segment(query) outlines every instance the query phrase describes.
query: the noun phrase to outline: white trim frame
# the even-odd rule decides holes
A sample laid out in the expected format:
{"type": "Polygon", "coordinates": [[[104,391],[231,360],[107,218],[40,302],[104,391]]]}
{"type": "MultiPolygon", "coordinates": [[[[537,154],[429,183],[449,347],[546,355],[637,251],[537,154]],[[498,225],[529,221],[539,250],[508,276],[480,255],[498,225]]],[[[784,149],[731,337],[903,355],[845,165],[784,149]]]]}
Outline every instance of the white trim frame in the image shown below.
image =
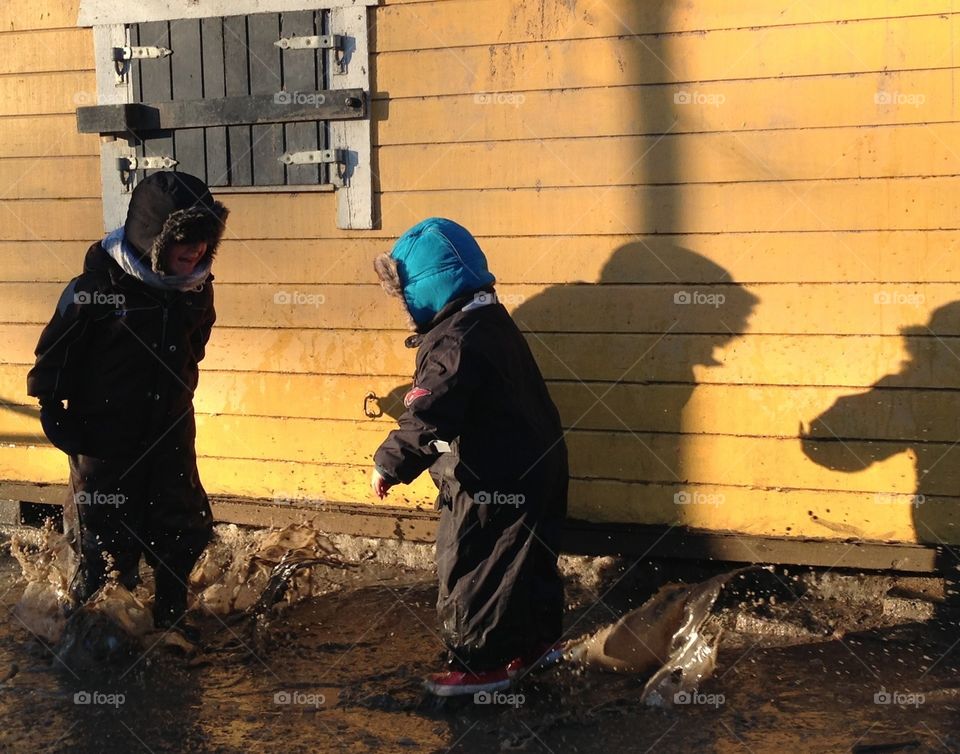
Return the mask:
{"type": "MultiPolygon", "coordinates": [[[[129,104],[133,99],[130,77],[118,77],[113,62],[113,48],[129,45],[129,35],[125,24],[112,24],[94,27],[93,31],[96,68],[97,105],[129,104]],[[99,61],[109,61],[103,64],[99,61]]],[[[118,157],[134,157],[134,152],[127,139],[102,136],[100,142],[101,183],[104,231],[109,232],[124,225],[131,194],[129,187],[124,187],[117,166],[118,157]]]]}
{"type": "Polygon", "coordinates": [[[328,82],[331,89],[361,88],[368,93],[368,117],[360,120],[329,121],[330,148],[343,148],[347,155],[347,185],[337,189],[337,227],[341,229],[370,229],[374,228],[373,207],[371,115],[368,36],[368,12],[366,7],[335,8],[330,11],[330,33],[340,34],[352,40],[354,45],[344,74],[337,74],[334,62],[335,51],[329,51],[327,70],[332,71],[328,82]]]}
{"type": "Polygon", "coordinates": [[[378,5],[380,0],[280,0],[140,0],[136,2],[119,2],[115,0],[81,0],[76,26],[90,26],[110,24],[120,24],[243,15],[290,11],[362,7],[378,5]]]}
{"type": "MultiPolygon", "coordinates": [[[[163,21],[303,10],[330,10],[330,32],[347,37],[353,42],[345,73],[332,73],[329,83],[331,89],[361,88],[369,94],[370,90],[367,6],[378,5],[379,0],[148,0],[122,5],[114,0],[82,0],[77,26],[93,26],[98,104],[122,104],[134,101],[129,76],[119,79],[114,68],[112,48],[129,44],[128,24],[153,21],[163,21]]],[[[363,120],[330,122],[330,148],[344,149],[348,157],[346,186],[337,188],[337,226],[341,229],[365,230],[374,228],[371,126],[369,117],[363,120]]],[[[129,205],[130,190],[121,183],[117,167],[118,157],[132,157],[134,152],[127,140],[102,137],[101,142],[101,183],[104,229],[108,232],[122,225],[129,205]]],[[[335,71],[331,50],[328,70],[335,71]]],[[[271,187],[271,192],[283,190],[271,187]]]]}

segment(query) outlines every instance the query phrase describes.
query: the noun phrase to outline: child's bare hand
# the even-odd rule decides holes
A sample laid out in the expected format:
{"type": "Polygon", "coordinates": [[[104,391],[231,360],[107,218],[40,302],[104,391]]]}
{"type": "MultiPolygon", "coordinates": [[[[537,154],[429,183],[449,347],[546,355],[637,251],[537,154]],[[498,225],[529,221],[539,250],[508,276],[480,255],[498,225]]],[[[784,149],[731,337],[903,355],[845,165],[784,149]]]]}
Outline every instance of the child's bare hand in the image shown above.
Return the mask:
{"type": "Polygon", "coordinates": [[[371,481],[371,487],[379,499],[384,499],[393,484],[380,474],[378,470],[375,467],[372,472],[371,481]]]}

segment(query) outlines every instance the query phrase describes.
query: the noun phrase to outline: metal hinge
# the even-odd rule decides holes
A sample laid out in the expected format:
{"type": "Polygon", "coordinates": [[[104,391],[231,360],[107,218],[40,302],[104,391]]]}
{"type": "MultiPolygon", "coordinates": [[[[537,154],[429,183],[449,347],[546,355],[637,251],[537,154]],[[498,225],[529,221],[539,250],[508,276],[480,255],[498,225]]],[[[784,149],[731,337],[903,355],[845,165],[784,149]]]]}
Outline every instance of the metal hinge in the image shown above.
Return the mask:
{"type": "Polygon", "coordinates": [[[134,187],[137,170],[160,169],[168,169],[177,165],[178,161],[167,156],[138,157],[133,154],[117,157],[116,166],[121,181],[121,193],[129,193],[134,187]]]}
{"type": "Polygon", "coordinates": [[[345,53],[344,36],[335,34],[303,36],[292,36],[277,40],[274,45],[285,50],[314,49],[327,49],[335,51],[334,60],[335,74],[345,74],[345,53]]]}
{"type": "Polygon", "coordinates": [[[169,169],[177,165],[178,161],[168,156],[159,156],[135,157],[121,157],[117,159],[117,169],[122,172],[129,172],[137,170],[160,169],[169,169]]]}
{"type": "Polygon", "coordinates": [[[169,48],[153,46],[125,46],[112,48],[113,60],[115,71],[115,86],[124,86],[128,83],[130,68],[133,60],[161,59],[171,55],[173,51],[169,48]]]}
{"type": "Polygon", "coordinates": [[[326,35],[302,36],[293,36],[277,40],[274,45],[282,49],[342,49],[343,45],[343,36],[334,34],[326,35]]]}
{"type": "Polygon", "coordinates": [[[152,46],[124,46],[124,47],[113,47],[113,59],[118,62],[139,59],[155,59],[164,58],[172,54],[172,50],[164,47],[152,46]]]}
{"type": "Polygon", "coordinates": [[[286,152],[277,159],[285,165],[329,164],[337,166],[336,172],[330,174],[330,184],[343,188],[345,184],[344,177],[347,165],[347,151],[342,149],[328,149],[321,150],[294,152],[286,152]]]}

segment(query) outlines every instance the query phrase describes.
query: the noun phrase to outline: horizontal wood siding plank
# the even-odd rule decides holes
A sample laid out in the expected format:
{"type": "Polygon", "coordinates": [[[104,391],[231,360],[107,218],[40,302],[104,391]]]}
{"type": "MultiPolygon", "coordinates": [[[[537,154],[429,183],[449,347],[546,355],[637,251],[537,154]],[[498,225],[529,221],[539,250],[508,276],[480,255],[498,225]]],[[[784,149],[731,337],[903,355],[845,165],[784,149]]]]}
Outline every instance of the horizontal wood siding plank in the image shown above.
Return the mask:
{"type": "Polygon", "coordinates": [[[95,75],[92,71],[18,74],[0,77],[0,116],[59,114],[73,114],[77,106],[96,104],[97,97],[95,75]],[[31,96],[23,96],[26,91],[31,92],[31,96]]]}
{"type": "Polygon", "coordinates": [[[19,31],[35,29],[65,29],[76,25],[80,0],[57,0],[57,2],[38,2],[34,0],[5,0],[0,6],[0,31],[19,31]]]}
{"type": "Polygon", "coordinates": [[[960,156],[954,146],[960,139],[960,123],[859,128],[672,134],[665,136],[617,136],[394,146],[384,146],[379,149],[381,188],[384,192],[576,186],[593,186],[754,181],[782,181],[950,175],[960,174],[960,156]]]}
{"type": "MultiPolygon", "coordinates": [[[[839,418],[831,429],[842,437],[889,441],[916,439],[916,426],[923,426],[923,442],[952,443],[956,438],[956,416],[960,414],[960,390],[908,388],[898,380],[886,379],[880,388],[867,392],[852,392],[850,387],[701,384],[654,384],[560,381],[547,382],[566,427],[581,429],[791,438],[842,397],[844,405],[859,402],[861,409],[839,418]]],[[[195,400],[196,409],[200,414],[353,421],[366,421],[363,411],[367,393],[374,392],[377,398],[370,408],[384,412],[372,421],[389,430],[403,409],[402,398],[410,383],[409,378],[238,371],[205,371],[195,400]]],[[[28,365],[0,365],[0,400],[3,406],[17,405],[33,411],[36,402],[24,393],[28,365]]]]}
{"type": "Polygon", "coordinates": [[[827,493],[818,490],[754,489],[739,487],[685,485],[629,484],[618,482],[572,480],[569,516],[592,521],[659,523],[742,533],[765,533],[780,537],[806,537],[847,540],[854,539],[939,543],[956,541],[960,498],[925,496],[923,504],[917,505],[912,494],[882,494],[834,491],[827,493]],[[677,499],[690,501],[678,504],[677,499]]]}
{"type": "MultiPolygon", "coordinates": [[[[923,327],[926,312],[954,302],[957,293],[955,284],[900,285],[864,284],[839,285],[758,284],[746,289],[737,285],[690,286],[648,285],[573,285],[552,286],[501,286],[499,296],[523,330],[535,333],[713,333],[716,348],[743,332],[777,334],[897,335],[905,327],[923,327]]],[[[319,285],[222,285],[218,286],[218,315],[221,326],[240,327],[312,328],[323,329],[403,329],[407,320],[404,311],[376,285],[327,286],[319,285]]],[[[56,283],[0,283],[0,294],[10,307],[1,315],[15,323],[46,323],[63,287],[56,283]]],[[[938,326],[941,335],[960,336],[960,322],[947,311],[938,326]]]]}
{"type": "Polygon", "coordinates": [[[957,10],[949,0],[924,0],[910,3],[909,9],[895,0],[859,0],[837,4],[821,0],[796,4],[775,4],[754,0],[719,5],[708,2],[687,2],[680,4],[639,3],[634,0],[580,0],[575,3],[519,4],[488,0],[405,1],[389,0],[376,9],[376,48],[380,50],[410,50],[542,40],[587,38],[631,34],[660,34],[754,27],[775,27],[797,24],[825,24],[832,28],[840,27],[842,22],[879,18],[901,19],[905,15],[949,14],[957,10]]]}
{"type": "Polygon", "coordinates": [[[51,71],[92,71],[94,66],[92,33],[89,29],[75,29],[40,30],[18,33],[0,34],[0,75],[15,73],[33,73],[51,71]]]}
{"type": "Polygon", "coordinates": [[[760,31],[756,29],[736,29],[684,35],[656,35],[629,33],[624,28],[617,37],[506,44],[492,36],[487,45],[468,47],[449,47],[378,53],[372,61],[378,87],[394,98],[486,92],[505,92],[550,89],[774,78],[952,67],[950,50],[960,26],[958,14],[887,20],[872,20],[827,26],[783,26],[760,31]]]}
{"type": "MultiPolygon", "coordinates": [[[[802,451],[800,439],[627,431],[618,432],[575,429],[567,432],[571,477],[645,483],[717,485],[770,488],[836,490],[909,495],[917,491],[913,461],[903,452],[909,447],[916,451],[922,468],[939,460],[938,471],[923,480],[923,494],[948,497],[958,490],[960,449],[952,442],[910,443],[848,439],[825,450],[817,442],[811,451],[842,461],[848,455],[864,468],[845,474],[815,462],[802,451]]],[[[367,466],[386,432],[378,423],[229,415],[197,415],[197,451],[200,456],[324,465],[367,466]]],[[[45,444],[38,419],[25,413],[6,411],[0,413],[0,435],[6,443],[21,445],[45,444]]]]}
{"type": "MultiPolygon", "coordinates": [[[[629,282],[712,285],[723,275],[741,283],[934,282],[960,278],[960,255],[953,253],[960,244],[960,231],[928,231],[920,233],[906,231],[745,233],[665,236],[548,236],[478,238],[500,283],[606,283],[629,282]]],[[[368,284],[374,281],[373,258],[391,247],[392,238],[353,238],[349,239],[225,240],[214,267],[218,283],[317,284],[368,284]]],[[[33,241],[0,241],[0,281],[65,282],[80,272],[90,241],[33,241]]]]}
{"type": "Polygon", "coordinates": [[[5,221],[0,224],[0,240],[22,240],[41,241],[74,240],[88,243],[103,236],[101,199],[68,199],[12,201],[0,199],[0,215],[5,221]]]}
{"type": "MultiPolygon", "coordinates": [[[[798,387],[790,386],[647,384],[548,382],[566,428],[623,432],[724,435],[792,439],[838,401],[853,408],[818,429],[821,435],[831,442],[835,437],[908,442],[917,440],[917,426],[923,426],[922,443],[952,443],[956,438],[956,417],[960,412],[960,393],[954,390],[883,387],[853,394],[849,387],[798,387]]],[[[195,405],[200,414],[351,421],[364,421],[365,397],[372,392],[378,397],[369,406],[384,413],[370,423],[379,423],[386,431],[394,427],[394,418],[404,411],[402,397],[410,385],[409,379],[368,376],[284,375],[273,373],[234,372],[206,372],[195,405]]],[[[17,403],[35,404],[24,392],[26,366],[0,366],[0,393],[5,405],[17,403]]]]}
{"type": "Polygon", "coordinates": [[[46,158],[41,157],[0,159],[0,195],[5,199],[48,199],[99,198],[101,194],[100,187],[100,166],[98,158],[92,157],[46,158]]]}
{"type": "Polygon", "coordinates": [[[476,98],[476,93],[448,96],[373,101],[374,137],[378,145],[510,140],[516,139],[753,130],[948,122],[957,120],[953,103],[957,85],[953,69],[853,74],[745,81],[707,82],[693,86],[685,84],[525,91],[522,97],[476,98]]]}
{"type": "Polygon", "coordinates": [[[56,157],[69,156],[99,156],[98,138],[96,134],[79,134],[76,130],[76,118],[74,113],[43,116],[24,116],[0,118],[0,158],[56,157]]]}
{"type": "MultiPolygon", "coordinates": [[[[736,532],[843,540],[853,537],[883,541],[953,541],[959,498],[929,496],[920,507],[912,503],[910,494],[878,496],[874,493],[768,490],[723,486],[628,484],[600,480],[590,481],[572,480],[569,515],[587,520],[677,524],[736,532]],[[675,496],[685,493],[697,503],[677,504],[675,496]]],[[[261,498],[281,504],[300,501],[365,502],[374,507],[378,503],[370,499],[367,466],[327,466],[286,462],[200,458],[199,465],[205,486],[222,494],[261,498]]],[[[15,446],[0,453],[0,478],[27,478],[34,482],[56,484],[66,480],[66,460],[62,453],[50,447],[15,446]]],[[[429,510],[437,493],[426,475],[408,487],[393,488],[385,504],[429,510]]]]}
{"type": "MultiPolygon", "coordinates": [[[[960,377],[953,365],[953,353],[960,353],[960,337],[931,334],[922,330],[908,344],[899,336],[746,335],[724,342],[720,351],[715,337],[700,335],[548,334],[528,335],[528,342],[548,380],[604,382],[665,382],[682,384],[799,385],[866,388],[885,375],[900,373],[903,361],[911,354],[914,368],[902,371],[903,387],[960,389],[960,377]]],[[[353,330],[247,329],[218,326],[209,345],[204,370],[273,372],[277,373],[395,377],[398,383],[412,374],[414,352],[403,347],[404,331],[353,330]]],[[[42,325],[6,325],[0,325],[0,336],[6,345],[2,363],[30,365],[42,325]]]]}

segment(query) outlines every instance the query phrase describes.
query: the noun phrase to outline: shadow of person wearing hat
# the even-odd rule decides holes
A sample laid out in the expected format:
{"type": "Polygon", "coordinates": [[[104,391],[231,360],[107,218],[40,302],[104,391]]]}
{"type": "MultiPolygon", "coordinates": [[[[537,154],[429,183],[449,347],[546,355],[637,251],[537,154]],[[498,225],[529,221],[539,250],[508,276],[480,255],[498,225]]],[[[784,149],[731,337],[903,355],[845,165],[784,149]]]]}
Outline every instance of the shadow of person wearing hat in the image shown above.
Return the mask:
{"type": "Polygon", "coordinates": [[[878,491],[872,495],[873,505],[910,505],[916,541],[936,547],[935,567],[945,579],[945,598],[938,606],[936,619],[957,626],[958,594],[957,582],[960,577],[960,529],[956,464],[952,457],[957,441],[956,423],[960,407],[960,300],[936,308],[927,324],[902,330],[907,357],[898,372],[882,377],[865,392],[844,396],[810,422],[809,428],[800,436],[805,455],[824,467],[844,473],[856,473],[897,454],[912,453],[916,471],[916,487],[910,495],[878,491]]]}

